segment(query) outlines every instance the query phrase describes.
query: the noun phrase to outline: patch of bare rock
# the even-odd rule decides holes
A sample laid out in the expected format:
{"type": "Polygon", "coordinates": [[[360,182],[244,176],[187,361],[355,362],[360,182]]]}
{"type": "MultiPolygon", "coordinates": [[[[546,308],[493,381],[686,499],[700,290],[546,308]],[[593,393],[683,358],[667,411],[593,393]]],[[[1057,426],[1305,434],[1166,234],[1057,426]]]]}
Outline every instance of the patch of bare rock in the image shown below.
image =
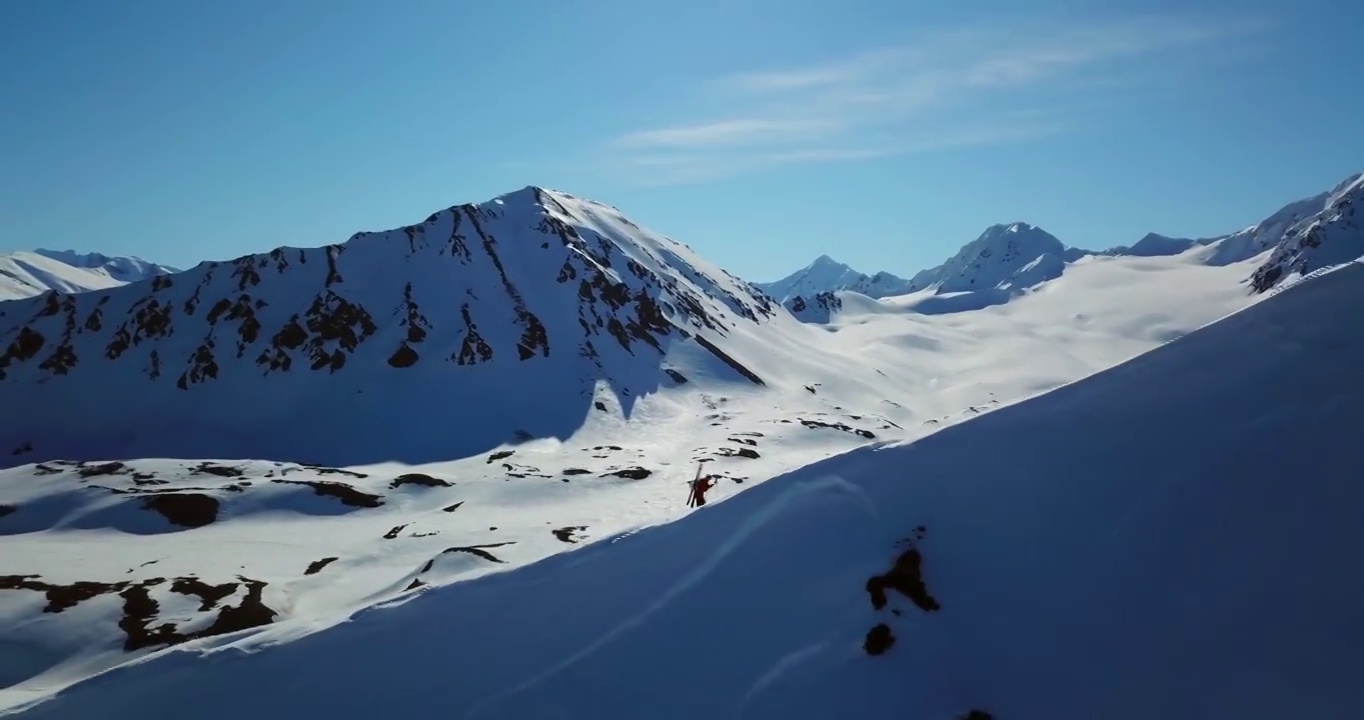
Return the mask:
{"type": "Polygon", "coordinates": [[[420,473],[408,473],[397,477],[392,480],[389,488],[396,489],[406,485],[414,485],[424,487],[449,487],[454,484],[443,479],[420,473]]]}
{"type": "Polygon", "coordinates": [[[318,573],[328,565],[338,560],[338,557],[327,557],[311,562],[305,570],[304,575],[313,575],[318,573]]]}
{"type": "Polygon", "coordinates": [[[653,472],[645,468],[636,466],[617,470],[609,472],[603,474],[602,477],[612,476],[635,480],[641,480],[650,476],[653,472]]]}
{"type": "MultiPolygon", "coordinates": [[[[897,557],[889,570],[881,574],[870,577],[866,582],[865,587],[874,609],[879,611],[885,609],[889,601],[887,591],[894,590],[907,598],[920,610],[931,613],[939,610],[941,606],[928,590],[922,574],[923,558],[921,552],[910,542],[910,546],[897,557]]],[[[895,636],[890,626],[880,622],[869,631],[864,642],[864,651],[873,656],[885,654],[895,642],[895,636]]],[[[923,540],[927,530],[921,525],[915,529],[914,540],[923,540]]],[[[891,610],[892,614],[899,616],[898,610],[891,610]]]]}
{"type": "Polygon", "coordinates": [[[587,526],[566,526],[568,527],[559,528],[551,531],[554,536],[563,543],[574,544],[578,543],[580,538],[576,537],[578,533],[583,532],[587,530],[587,526]]]}
{"type": "Polygon", "coordinates": [[[69,584],[48,583],[35,575],[0,576],[0,590],[18,590],[44,593],[47,602],[44,613],[60,613],[95,597],[116,594],[123,599],[123,616],[117,625],[125,634],[124,650],[131,651],[159,645],[173,645],[200,638],[225,634],[273,623],[277,613],[263,604],[261,598],[266,582],[238,577],[239,582],[211,585],[193,576],[176,578],[171,582],[170,591],[180,594],[199,597],[199,611],[206,612],[218,608],[218,613],[213,622],[201,630],[181,633],[172,622],[153,626],[159,611],[159,604],[151,597],[149,589],[166,583],[166,578],[152,578],[138,582],[121,582],[111,583],[82,581],[69,584]],[[246,594],[237,606],[218,606],[223,600],[237,592],[240,584],[246,584],[246,594]]]}
{"type": "Polygon", "coordinates": [[[305,485],[311,487],[317,495],[336,498],[345,505],[355,507],[373,508],[382,506],[384,502],[381,496],[363,492],[343,483],[331,481],[314,481],[290,480],[275,478],[271,482],[283,484],[305,485]]]}
{"type": "Polygon", "coordinates": [[[212,496],[198,493],[169,493],[150,495],[142,499],[143,508],[159,513],[174,525],[190,528],[197,528],[206,526],[216,521],[220,502],[212,496]]]}

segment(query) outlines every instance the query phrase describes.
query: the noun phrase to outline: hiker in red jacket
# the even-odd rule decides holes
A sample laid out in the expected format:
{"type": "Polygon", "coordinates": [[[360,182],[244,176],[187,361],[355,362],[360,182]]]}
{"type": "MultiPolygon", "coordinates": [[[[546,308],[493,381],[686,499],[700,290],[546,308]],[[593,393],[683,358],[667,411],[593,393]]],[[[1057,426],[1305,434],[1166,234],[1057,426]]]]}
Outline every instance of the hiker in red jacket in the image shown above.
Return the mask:
{"type": "Polygon", "coordinates": [[[706,504],[705,493],[716,484],[716,478],[712,474],[695,480],[692,485],[692,493],[688,503],[689,506],[701,507],[706,504]]]}

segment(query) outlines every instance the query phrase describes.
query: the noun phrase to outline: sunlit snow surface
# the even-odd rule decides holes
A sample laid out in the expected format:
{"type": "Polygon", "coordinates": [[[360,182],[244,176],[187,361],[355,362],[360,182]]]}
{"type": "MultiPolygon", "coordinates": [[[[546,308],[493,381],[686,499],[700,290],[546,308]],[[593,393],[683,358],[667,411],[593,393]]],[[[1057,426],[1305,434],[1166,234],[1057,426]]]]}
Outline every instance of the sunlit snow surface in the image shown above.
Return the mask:
{"type": "MultiPolygon", "coordinates": [[[[570,439],[510,445],[468,459],[413,466],[382,464],[333,470],[268,461],[133,460],[107,474],[95,460],[80,467],[52,462],[0,471],[0,503],[17,509],[1,519],[0,575],[39,575],[47,583],[166,581],[148,590],[163,608],[151,625],[171,622],[167,608],[178,602],[179,621],[206,623],[242,596],[246,580],[265,582],[261,602],[278,613],[273,626],[237,642],[270,643],[319,631],[376,602],[408,596],[415,581],[435,586],[521,566],[588,542],[684,516],[687,485],[701,460],[729,478],[712,491],[709,513],[743,490],[782,473],[865,444],[913,439],[1111,366],[1253,302],[1240,282],[1248,267],[1211,268],[1173,258],[1097,258],[1025,298],[975,312],[926,315],[915,311],[914,295],[866,309],[849,308],[828,328],[791,323],[768,331],[801,334],[778,342],[809,343],[818,362],[793,363],[790,379],[774,364],[763,369],[769,386],[707,380],[707,365],[690,366],[682,355],[670,363],[695,381],[640,397],[628,421],[617,413],[594,413],[570,439]],[[114,491],[167,489],[210,495],[219,504],[214,522],[192,529],[174,525],[139,496],[114,491]],[[233,595],[203,613],[169,587],[182,576],[216,585],[239,583],[233,595]],[[350,505],[300,482],[340,483],[382,500],[378,507],[350,505]],[[407,473],[422,473],[449,485],[391,484],[407,473]],[[642,480],[610,474],[635,467],[650,472],[642,480]],[[496,561],[451,547],[483,546],[496,561]],[[310,576],[309,565],[336,557],[310,576]]],[[[33,591],[0,591],[0,636],[6,645],[3,702],[24,703],[147,651],[124,652],[124,603],[116,589],[58,613],[43,612],[43,595],[33,591]]],[[[579,603],[596,605],[587,586],[562,600],[565,623],[579,603]]],[[[518,635],[514,622],[488,620],[487,629],[518,635]]],[[[727,625],[730,612],[707,612],[708,622],[727,625]]],[[[641,590],[650,586],[619,578],[611,583],[641,590]]],[[[211,645],[233,642],[230,637],[197,641],[211,645]]]]}

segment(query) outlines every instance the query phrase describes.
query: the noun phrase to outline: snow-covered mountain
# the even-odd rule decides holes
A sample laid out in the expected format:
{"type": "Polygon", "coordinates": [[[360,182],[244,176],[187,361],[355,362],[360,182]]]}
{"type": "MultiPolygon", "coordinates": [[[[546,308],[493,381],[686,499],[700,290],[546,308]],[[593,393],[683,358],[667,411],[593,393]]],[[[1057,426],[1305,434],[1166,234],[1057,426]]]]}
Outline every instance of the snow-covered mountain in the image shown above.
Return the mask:
{"type": "Polygon", "coordinates": [[[886,272],[879,272],[873,275],[866,275],[832,259],[827,255],[822,255],[811,264],[780,280],[766,283],[754,283],[758,288],[780,302],[786,303],[798,297],[808,300],[822,293],[837,291],[852,291],[874,298],[900,294],[907,291],[908,281],[886,272]]]}
{"type": "MultiPolygon", "coordinates": [[[[605,205],[531,187],[485,203],[441,210],[424,223],[316,249],[284,248],[104,291],[0,303],[0,391],[12,412],[0,414],[0,533],[9,552],[0,553],[0,709],[51,696],[62,687],[170,647],[205,649],[258,641],[321,643],[326,629],[432,588],[538,562],[585,543],[673,520],[687,513],[687,487],[700,466],[721,479],[709,498],[718,505],[793,469],[871,444],[917,438],[1112,366],[1259,300],[1240,285],[1250,267],[1211,267],[1182,256],[1079,262],[1061,279],[998,308],[937,318],[854,293],[816,297],[801,314],[838,313],[837,323],[805,323],[752,287],[605,205]]],[[[488,629],[513,626],[514,619],[489,615],[488,629]]],[[[650,588],[643,574],[618,584],[650,588]]]]}
{"type": "MultiPolygon", "coordinates": [[[[143,718],[151,701],[195,720],[387,717],[439,713],[462,718],[753,718],[912,717],[935,718],[1354,718],[1364,704],[1361,575],[1350,571],[1364,534],[1358,518],[1364,487],[1349,480],[1364,414],[1356,371],[1364,361],[1364,265],[1356,263],[1318,277],[1120,366],[906,444],[865,447],[795,471],[669,524],[602,536],[579,551],[445,588],[423,588],[420,575],[498,567],[518,546],[494,540],[451,547],[393,582],[412,585],[404,600],[326,624],[251,627],[271,618],[260,584],[245,577],[220,586],[170,579],[181,568],[131,569],[117,587],[20,584],[47,616],[121,614],[129,642],[186,632],[171,624],[147,631],[159,597],[172,617],[224,603],[216,624],[249,629],[240,635],[196,641],[86,682],[31,710],[27,718],[143,718]],[[700,677],[680,677],[675,668],[700,669],[700,677]]],[[[344,551],[319,559],[271,602],[356,583],[363,572],[344,551]]],[[[1137,263],[1148,277],[1161,259],[1120,258],[1076,270],[1137,263]]],[[[413,515],[423,529],[474,511],[413,515]]],[[[11,644],[15,665],[48,649],[11,644]]],[[[421,541],[392,529],[394,554],[421,541]]],[[[208,535],[201,548],[219,549],[223,537],[208,535]]],[[[459,487],[425,490],[457,497],[459,487]]],[[[71,632],[73,646],[95,636],[71,632]]],[[[264,515],[248,525],[266,532],[264,515]]]]}
{"type": "MultiPolygon", "coordinates": [[[[1273,250],[1251,278],[1252,287],[1258,292],[1262,292],[1293,276],[1302,276],[1364,256],[1364,221],[1356,212],[1360,205],[1364,205],[1364,173],[1352,177],[1330,192],[1323,200],[1321,209],[1296,219],[1281,231],[1273,250]]],[[[1273,233],[1263,233],[1268,237],[1274,237],[1273,233]]],[[[1260,226],[1249,231],[1252,235],[1260,226]]]]}
{"type": "Polygon", "coordinates": [[[868,293],[858,289],[856,273],[846,277],[833,271],[826,256],[810,267],[826,271],[797,273],[781,283],[802,277],[798,292],[781,297],[788,309],[807,322],[826,323],[838,314],[842,307],[827,299],[816,312],[795,312],[795,306],[813,306],[809,299],[821,293],[841,294],[852,291],[878,299],[917,293],[929,294],[907,304],[923,312],[958,312],[1002,304],[1042,284],[1060,278],[1072,265],[1105,258],[1153,258],[1187,255],[1195,262],[1210,266],[1232,266],[1269,253],[1247,278],[1252,291],[1263,292],[1284,276],[1305,274],[1364,255],[1364,235],[1353,211],[1364,191],[1364,174],[1354,174],[1329,191],[1289,203],[1260,222],[1231,234],[1199,239],[1169,237],[1150,232],[1135,244],[1096,251],[1067,246],[1043,230],[1023,222],[993,225],[941,265],[916,273],[911,280],[883,285],[891,292],[868,293]]]}
{"type": "Polygon", "coordinates": [[[939,266],[919,272],[910,281],[909,292],[932,288],[937,294],[991,290],[1018,290],[1028,288],[1059,276],[1064,268],[1066,248],[1058,239],[1040,228],[1021,222],[993,225],[939,266]]]}
{"type": "Polygon", "coordinates": [[[111,257],[96,253],[83,254],[68,250],[64,251],[39,249],[34,251],[0,253],[0,301],[34,296],[53,290],[65,293],[73,293],[110,288],[159,276],[176,273],[178,269],[152,263],[135,257],[111,257]]]}
{"type": "Polygon", "coordinates": [[[792,321],[764,295],[673,241],[643,230],[608,206],[533,187],[482,204],[451,207],[418,224],[386,232],[357,234],[345,243],[318,248],[282,248],[111,289],[71,295],[51,293],[0,307],[0,389],[29,411],[0,417],[0,447],[26,448],[9,463],[62,458],[120,458],[152,456],[298,458],[331,464],[466,457],[518,437],[566,437],[592,412],[630,413],[637,397],[685,380],[679,362],[697,373],[757,387],[780,360],[784,340],[763,328],[792,321]],[[124,407],[123,422],[109,423],[100,409],[124,407]],[[379,448],[371,439],[378,433],[392,436],[379,448]]]}

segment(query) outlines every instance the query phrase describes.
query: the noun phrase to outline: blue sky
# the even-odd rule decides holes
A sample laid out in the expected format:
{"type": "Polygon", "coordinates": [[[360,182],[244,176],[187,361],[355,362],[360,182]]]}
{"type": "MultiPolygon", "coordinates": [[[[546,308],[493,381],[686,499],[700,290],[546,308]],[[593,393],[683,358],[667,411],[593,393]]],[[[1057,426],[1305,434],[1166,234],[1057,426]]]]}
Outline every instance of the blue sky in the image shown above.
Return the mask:
{"type": "Polygon", "coordinates": [[[1260,0],[1175,2],[825,0],[631,0],[475,2],[448,0],[143,0],[127,3],[21,0],[0,5],[0,251],[44,247],[134,255],[181,266],[289,245],[319,245],[420,220],[435,210],[537,184],[605,201],[751,280],[775,279],[826,252],[865,271],[911,272],[939,262],[991,223],[1023,220],[1042,226],[1070,245],[1101,247],[1132,242],[1148,231],[1195,237],[1223,233],[1252,223],[1293,199],[1323,191],[1364,166],[1359,45],[1364,3],[1260,0]]]}

